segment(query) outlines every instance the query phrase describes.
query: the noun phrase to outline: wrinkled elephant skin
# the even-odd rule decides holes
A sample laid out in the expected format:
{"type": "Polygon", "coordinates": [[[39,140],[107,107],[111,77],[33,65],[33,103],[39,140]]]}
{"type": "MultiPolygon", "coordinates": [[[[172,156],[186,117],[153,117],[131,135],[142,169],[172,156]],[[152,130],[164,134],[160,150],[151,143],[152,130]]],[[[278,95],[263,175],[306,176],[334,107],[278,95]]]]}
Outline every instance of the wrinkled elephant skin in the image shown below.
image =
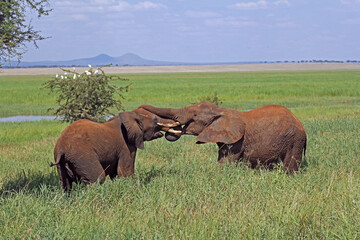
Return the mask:
{"type": "Polygon", "coordinates": [[[169,126],[175,126],[179,124],[171,120],[161,118],[143,109],[136,109],[130,112],[123,112],[104,123],[98,123],[87,120],[78,120],[67,127],[62,133],[56,144],[54,151],[54,155],[55,163],[51,164],[57,166],[60,182],[65,191],[70,192],[72,187],[72,183],[81,181],[87,183],[92,183],[98,181],[102,184],[108,174],[112,178],[119,176],[124,177],[133,175],[135,159],[137,148],[144,149],[144,141],[150,141],[164,136],[160,131],[164,128],[158,124],[169,126]]]}
{"type": "Polygon", "coordinates": [[[237,161],[241,159],[249,163],[252,168],[261,165],[270,167],[279,160],[283,161],[286,172],[298,171],[302,158],[302,153],[305,155],[306,143],[306,132],[301,122],[288,109],[283,106],[277,105],[268,105],[246,112],[240,112],[234,109],[220,107],[208,102],[201,102],[181,109],[167,108],[158,108],[148,105],[143,105],[139,108],[143,108],[159,116],[177,121],[183,125],[182,134],[197,135],[197,143],[206,143],[210,142],[218,144],[219,149],[218,162],[228,162],[237,161]]]}

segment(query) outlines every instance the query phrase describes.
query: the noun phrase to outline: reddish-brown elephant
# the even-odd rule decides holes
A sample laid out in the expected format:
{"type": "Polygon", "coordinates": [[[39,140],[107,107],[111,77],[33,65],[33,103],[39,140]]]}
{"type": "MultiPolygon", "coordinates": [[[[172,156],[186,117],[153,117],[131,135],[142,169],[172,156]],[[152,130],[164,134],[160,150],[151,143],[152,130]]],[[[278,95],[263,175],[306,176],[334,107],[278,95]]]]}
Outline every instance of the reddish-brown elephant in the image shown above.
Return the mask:
{"type": "MultiPolygon", "coordinates": [[[[62,133],[56,144],[54,151],[54,155],[55,163],[51,164],[57,166],[60,182],[65,191],[71,191],[72,183],[80,181],[87,183],[92,183],[98,181],[103,182],[108,174],[112,179],[117,176],[127,177],[134,174],[134,165],[137,148],[144,149],[144,141],[150,141],[162,137],[163,135],[160,130],[175,132],[171,127],[175,127],[180,124],[171,120],[161,118],[143,109],[136,109],[130,112],[123,112],[104,123],[98,123],[87,120],[78,120],[67,127],[62,133]],[[157,123],[162,125],[160,127],[157,123]]],[[[175,134],[167,135],[171,141],[176,139],[175,134]]]]}
{"type": "Polygon", "coordinates": [[[219,148],[218,162],[226,162],[237,161],[241,159],[249,162],[251,167],[254,168],[260,164],[268,167],[282,159],[286,172],[298,171],[302,158],[302,153],[305,155],[306,143],[306,132],[301,122],[285,107],[278,105],[268,105],[246,112],[240,112],[234,109],[220,107],[214,104],[207,102],[201,102],[181,109],[167,108],[158,108],[148,105],[143,105],[139,108],[143,108],[159,116],[180,122],[183,126],[182,134],[196,135],[197,144],[212,142],[217,144],[219,148]]]}

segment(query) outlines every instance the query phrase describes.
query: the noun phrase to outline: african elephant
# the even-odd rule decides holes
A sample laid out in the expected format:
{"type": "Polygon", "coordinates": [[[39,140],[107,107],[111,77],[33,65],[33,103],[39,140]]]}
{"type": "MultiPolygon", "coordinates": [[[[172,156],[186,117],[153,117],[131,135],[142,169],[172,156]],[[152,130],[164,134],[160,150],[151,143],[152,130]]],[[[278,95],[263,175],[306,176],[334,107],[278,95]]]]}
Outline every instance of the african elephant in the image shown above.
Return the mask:
{"type": "Polygon", "coordinates": [[[298,171],[302,158],[302,154],[306,149],[306,135],[305,130],[301,122],[285,107],[278,105],[267,105],[250,111],[240,112],[234,109],[221,107],[208,102],[201,102],[181,109],[167,108],[158,108],[148,105],[139,106],[159,116],[177,121],[184,125],[182,133],[197,136],[196,140],[198,144],[212,142],[217,144],[219,148],[218,161],[221,163],[226,161],[228,162],[237,161],[241,159],[249,163],[252,168],[261,165],[271,167],[273,163],[277,163],[281,158],[286,172],[298,171]]]}
{"type": "MultiPolygon", "coordinates": [[[[50,164],[52,166],[56,164],[61,184],[65,191],[70,192],[72,187],[72,183],[80,181],[87,183],[92,183],[98,180],[103,183],[107,174],[112,179],[117,176],[131,176],[134,172],[134,165],[137,148],[144,149],[144,141],[150,141],[162,137],[163,135],[160,130],[175,132],[171,127],[175,127],[180,124],[170,120],[161,118],[143,109],[136,109],[129,112],[122,112],[105,123],[98,123],[83,119],[75,122],[68,126],[62,133],[56,144],[54,151],[54,155],[55,163],[50,164]],[[164,126],[161,127],[155,123],[160,123],[164,126]]],[[[174,133],[168,136],[171,141],[175,140],[174,133]]]]}

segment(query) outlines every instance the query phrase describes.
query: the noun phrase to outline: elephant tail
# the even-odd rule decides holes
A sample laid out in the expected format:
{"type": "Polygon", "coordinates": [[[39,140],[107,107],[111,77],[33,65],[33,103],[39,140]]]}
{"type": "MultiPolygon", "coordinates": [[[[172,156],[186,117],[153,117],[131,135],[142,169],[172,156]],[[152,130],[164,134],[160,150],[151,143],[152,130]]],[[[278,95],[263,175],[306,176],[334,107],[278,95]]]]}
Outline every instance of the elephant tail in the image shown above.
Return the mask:
{"type": "Polygon", "coordinates": [[[65,160],[65,153],[63,152],[59,152],[61,153],[57,154],[55,163],[51,163],[50,166],[51,167],[56,165],[58,170],[60,182],[65,191],[69,193],[71,191],[72,185],[72,180],[74,177],[73,171],[72,171],[68,165],[65,160]]]}
{"type": "Polygon", "coordinates": [[[307,138],[305,136],[304,149],[303,148],[304,153],[304,158],[306,154],[307,138]]]}
{"type": "Polygon", "coordinates": [[[57,154],[56,158],[55,163],[50,163],[50,167],[52,167],[56,165],[59,165],[62,160],[64,159],[65,153],[63,152],[59,153],[61,154],[57,154]]]}

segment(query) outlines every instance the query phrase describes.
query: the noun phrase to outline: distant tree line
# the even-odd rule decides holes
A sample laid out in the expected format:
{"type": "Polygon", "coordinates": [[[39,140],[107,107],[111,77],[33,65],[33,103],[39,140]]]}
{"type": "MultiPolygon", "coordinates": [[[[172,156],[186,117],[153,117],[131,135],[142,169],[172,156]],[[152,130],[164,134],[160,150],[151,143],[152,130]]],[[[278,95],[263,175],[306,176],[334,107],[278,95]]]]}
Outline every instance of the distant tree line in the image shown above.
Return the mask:
{"type": "MultiPolygon", "coordinates": [[[[286,60],[282,61],[263,61],[245,62],[255,64],[260,63],[287,63],[360,63],[360,60],[343,60],[345,61],[339,60],[293,60],[291,61],[286,60]]],[[[87,67],[84,65],[36,65],[24,66],[14,65],[16,66],[3,65],[2,68],[54,68],[75,67],[87,67]]],[[[124,67],[129,66],[154,66],[152,65],[132,65],[126,64],[122,65],[116,64],[112,66],[120,66],[124,67]]],[[[97,67],[102,67],[102,65],[93,65],[97,67]]],[[[237,64],[246,64],[241,62],[237,64]]],[[[181,65],[185,65],[187,64],[183,64],[181,65]]],[[[200,65],[202,64],[197,64],[200,65]]]]}
{"type": "Polygon", "coordinates": [[[260,63],[360,63],[360,60],[327,60],[294,60],[290,61],[287,60],[283,61],[264,61],[260,63]]]}

